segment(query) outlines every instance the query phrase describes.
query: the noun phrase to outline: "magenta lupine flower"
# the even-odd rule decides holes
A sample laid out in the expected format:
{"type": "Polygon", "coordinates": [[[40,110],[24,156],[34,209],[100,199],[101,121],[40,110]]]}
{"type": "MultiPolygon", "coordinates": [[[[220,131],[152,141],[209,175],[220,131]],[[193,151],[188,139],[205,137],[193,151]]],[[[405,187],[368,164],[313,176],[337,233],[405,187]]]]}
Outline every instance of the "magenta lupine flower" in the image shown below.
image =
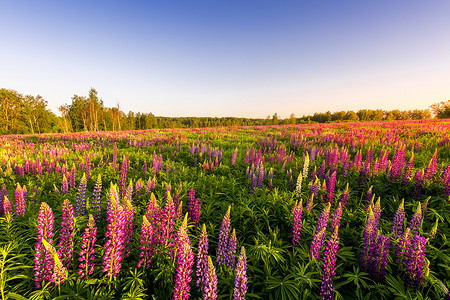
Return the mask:
{"type": "Polygon", "coordinates": [[[410,286],[417,290],[422,282],[423,278],[423,274],[425,265],[425,253],[427,241],[425,237],[421,237],[415,234],[411,242],[411,247],[408,252],[408,260],[406,268],[406,280],[410,286]]]}
{"type": "Polygon", "coordinates": [[[236,163],[237,155],[238,151],[237,147],[236,147],[232,156],[231,161],[231,165],[235,165],[236,163]]]}
{"type": "Polygon", "coordinates": [[[326,179],[327,195],[327,200],[329,203],[333,203],[334,197],[335,186],[336,178],[336,171],[333,171],[331,175],[326,179]]]}
{"type": "Polygon", "coordinates": [[[326,166],[325,161],[323,161],[317,173],[317,175],[320,179],[324,179],[325,178],[326,166]]]}
{"type": "Polygon", "coordinates": [[[15,192],[16,213],[16,216],[20,216],[25,214],[25,201],[23,196],[23,192],[21,187],[17,182],[17,186],[15,192]]]}
{"type": "Polygon", "coordinates": [[[437,171],[437,154],[438,156],[437,149],[436,149],[432,157],[429,162],[425,171],[424,179],[427,180],[431,178],[437,171]]]}
{"type": "Polygon", "coordinates": [[[97,179],[92,195],[90,208],[96,223],[100,222],[101,216],[101,201],[102,183],[101,176],[99,173],[97,179]]]}
{"type": "Polygon", "coordinates": [[[147,206],[146,215],[145,215],[148,221],[151,223],[156,221],[155,217],[159,212],[161,208],[159,206],[157,202],[157,200],[154,194],[152,192],[147,206]]]}
{"type": "Polygon", "coordinates": [[[143,186],[142,179],[140,179],[136,181],[135,186],[135,196],[136,200],[141,194],[141,190],[142,192],[143,186]]]}
{"type": "Polygon", "coordinates": [[[91,175],[91,163],[89,154],[86,154],[85,168],[86,178],[88,180],[90,179],[91,175]]]}
{"type": "Polygon", "coordinates": [[[146,184],[146,192],[147,194],[154,190],[156,186],[156,177],[154,176],[151,180],[150,176],[146,184]]]}
{"type": "Polygon", "coordinates": [[[349,187],[348,183],[347,183],[346,187],[341,195],[340,199],[340,203],[341,203],[343,208],[344,208],[348,200],[349,196],[349,190],[348,186],[349,187]]]}
{"type": "Polygon", "coordinates": [[[200,220],[201,206],[201,200],[199,199],[195,199],[195,191],[196,190],[192,189],[189,191],[188,202],[188,213],[190,217],[191,222],[198,226],[200,220]]]}
{"type": "Polygon", "coordinates": [[[421,205],[419,204],[413,216],[412,217],[410,222],[408,226],[410,228],[412,236],[413,235],[417,235],[421,226],[422,220],[422,214],[421,205]]]}
{"type": "Polygon", "coordinates": [[[126,182],[129,165],[128,158],[128,154],[126,157],[124,154],[121,166],[121,172],[119,182],[119,192],[120,198],[124,198],[125,197],[126,189],[126,182]]]}
{"type": "Polygon", "coordinates": [[[411,241],[410,228],[407,228],[403,234],[401,236],[397,245],[395,262],[397,263],[405,269],[406,269],[408,261],[407,253],[411,246],[411,241]]]}
{"type": "Polygon", "coordinates": [[[227,253],[228,261],[228,266],[231,266],[233,269],[235,266],[235,259],[237,248],[237,239],[235,230],[234,227],[228,244],[228,255],[227,253]]]}
{"type": "Polygon", "coordinates": [[[203,299],[206,300],[213,300],[217,299],[217,284],[218,282],[214,266],[212,260],[210,256],[207,256],[207,270],[205,275],[204,286],[204,290],[203,299]]]}
{"type": "Polygon", "coordinates": [[[404,170],[403,175],[403,183],[404,185],[408,185],[409,184],[411,180],[412,170],[414,166],[414,152],[412,152],[412,154],[404,170]]]}
{"type": "Polygon", "coordinates": [[[302,203],[302,199],[300,199],[300,202],[295,204],[293,210],[293,222],[292,241],[292,245],[297,248],[300,244],[301,231],[302,223],[302,208],[303,210],[302,203]]]}
{"type": "Polygon", "coordinates": [[[71,189],[74,188],[75,188],[75,184],[76,170],[75,164],[74,163],[70,172],[69,179],[69,185],[71,189]]]}
{"type": "Polygon", "coordinates": [[[71,268],[73,248],[74,224],[75,223],[74,218],[74,214],[73,207],[69,200],[65,199],[63,202],[62,212],[61,234],[59,243],[58,254],[64,267],[68,269],[71,268]]]}
{"type": "MultiPolygon", "coordinates": [[[[119,203],[117,197],[113,196],[111,199],[110,209],[107,218],[108,222],[106,236],[107,240],[105,246],[105,252],[103,262],[104,267],[103,270],[109,278],[110,280],[119,273],[122,265],[123,252],[125,244],[125,230],[126,226],[125,213],[123,207],[119,203]]],[[[114,195],[117,194],[116,187],[112,185],[110,194],[114,195]]]]}
{"type": "Polygon", "coordinates": [[[79,260],[80,261],[78,274],[82,277],[91,275],[93,273],[95,265],[94,263],[95,255],[95,245],[97,238],[97,230],[96,226],[95,221],[92,215],[89,215],[89,220],[86,228],[82,238],[81,246],[81,250],[79,254],[80,257],[79,260]]]}
{"type": "Polygon", "coordinates": [[[3,199],[3,210],[4,214],[7,219],[12,217],[12,207],[10,202],[7,196],[5,195],[3,199]]]}
{"type": "Polygon", "coordinates": [[[206,280],[208,279],[207,275],[208,269],[208,263],[207,259],[209,258],[208,253],[208,236],[206,230],[206,226],[207,225],[203,224],[201,233],[199,238],[198,247],[198,251],[196,263],[197,272],[196,270],[197,280],[197,287],[199,292],[205,292],[205,288],[207,283],[206,280]]]}
{"type": "Polygon", "coordinates": [[[217,252],[217,257],[216,261],[220,267],[221,266],[227,265],[228,244],[229,240],[228,235],[229,237],[230,225],[231,225],[230,214],[231,206],[229,206],[227,211],[222,221],[221,228],[219,235],[218,247],[217,252]]]}
{"type": "Polygon", "coordinates": [[[405,218],[404,203],[404,199],[402,199],[402,201],[396,212],[392,225],[392,236],[394,239],[399,238],[403,231],[404,220],[405,218]]]}
{"type": "Polygon", "coordinates": [[[42,241],[45,239],[49,244],[53,244],[53,226],[54,218],[52,209],[51,209],[46,202],[42,202],[40,208],[38,219],[38,224],[36,246],[34,262],[35,262],[34,272],[34,277],[36,288],[40,288],[43,284],[44,280],[51,281],[52,276],[53,272],[53,263],[51,253],[44,248],[42,241]]]}
{"type": "Polygon", "coordinates": [[[67,194],[68,190],[68,181],[65,175],[66,174],[63,174],[62,183],[61,193],[63,194],[67,194]]]}
{"type": "Polygon", "coordinates": [[[77,193],[76,210],[76,216],[84,216],[86,213],[86,192],[87,182],[85,174],[84,174],[82,178],[78,187],[77,193]]]}
{"type": "Polygon", "coordinates": [[[132,240],[133,228],[134,213],[134,209],[129,199],[126,198],[124,201],[124,205],[125,221],[125,240],[124,245],[126,248],[124,251],[124,257],[128,257],[130,254],[131,248],[130,250],[129,246],[132,240]]]}
{"type": "Polygon", "coordinates": [[[64,280],[67,276],[67,270],[63,265],[59,258],[58,254],[53,246],[48,243],[45,239],[42,239],[42,243],[43,247],[45,250],[49,255],[49,259],[48,260],[49,264],[48,268],[51,274],[50,275],[50,280],[48,280],[56,285],[58,285],[65,282],[64,280]]]}
{"type": "Polygon", "coordinates": [[[179,229],[177,233],[176,244],[177,254],[176,258],[177,266],[175,278],[175,282],[174,293],[173,299],[188,299],[189,297],[190,286],[189,284],[192,279],[190,275],[192,271],[192,266],[194,262],[194,255],[191,247],[189,238],[187,234],[187,215],[186,215],[182,224],[179,229]]]}
{"type": "Polygon", "coordinates": [[[303,180],[307,180],[306,179],[308,176],[309,169],[310,159],[308,152],[306,152],[304,158],[303,168],[302,172],[303,176],[303,180]]]}
{"type": "Polygon", "coordinates": [[[315,234],[311,243],[310,250],[310,256],[316,260],[318,261],[319,259],[319,253],[321,249],[325,239],[327,225],[328,223],[331,205],[330,203],[327,203],[318,219],[315,234]]]}
{"type": "Polygon", "coordinates": [[[336,226],[333,231],[331,236],[327,243],[324,254],[322,273],[322,280],[320,290],[320,294],[319,294],[322,299],[333,300],[334,288],[332,278],[335,274],[336,266],[336,257],[339,246],[338,226],[336,226]]]}
{"type": "Polygon", "coordinates": [[[392,163],[390,173],[389,171],[390,179],[393,181],[397,181],[397,180],[403,172],[405,160],[405,150],[406,146],[402,145],[400,145],[396,151],[392,159],[392,163]]]}
{"type": "Polygon", "coordinates": [[[148,162],[144,161],[143,166],[143,171],[145,177],[147,175],[148,167],[147,163],[148,162]]]}
{"type": "Polygon", "coordinates": [[[447,198],[450,196],[450,163],[445,169],[442,176],[443,183],[444,189],[444,197],[447,198]]]}
{"type": "Polygon", "coordinates": [[[424,175],[423,170],[419,169],[421,170],[417,170],[415,174],[414,179],[415,188],[413,193],[414,197],[418,198],[420,195],[422,190],[422,186],[424,182],[424,175]]]}
{"type": "Polygon", "coordinates": [[[150,267],[153,254],[154,254],[153,244],[153,227],[149,222],[146,216],[144,214],[143,218],[143,222],[141,230],[141,235],[140,248],[141,252],[139,256],[140,257],[140,261],[138,263],[138,267],[150,267]]]}
{"type": "Polygon", "coordinates": [[[171,247],[173,246],[174,238],[174,230],[175,220],[177,212],[171,195],[169,191],[167,191],[167,196],[165,206],[161,212],[161,216],[159,224],[158,233],[158,237],[160,245],[165,245],[171,247]]]}
{"type": "Polygon", "coordinates": [[[245,249],[242,245],[238,261],[237,263],[236,270],[235,286],[233,296],[233,300],[241,300],[245,299],[245,295],[248,289],[247,282],[248,281],[246,272],[247,268],[247,258],[245,253],[245,249]]]}

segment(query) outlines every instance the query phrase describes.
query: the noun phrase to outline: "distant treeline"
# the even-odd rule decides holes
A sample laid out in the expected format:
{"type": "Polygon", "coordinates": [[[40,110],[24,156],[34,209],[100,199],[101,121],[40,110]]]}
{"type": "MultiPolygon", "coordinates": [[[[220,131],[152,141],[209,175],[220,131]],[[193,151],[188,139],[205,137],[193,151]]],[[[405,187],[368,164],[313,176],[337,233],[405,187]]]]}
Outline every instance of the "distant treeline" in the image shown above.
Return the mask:
{"type": "MultiPolygon", "coordinates": [[[[396,110],[389,111],[364,109],[356,112],[348,111],[317,113],[311,116],[296,117],[293,113],[289,118],[280,119],[276,113],[263,119],[227,117],[166,117],[156,116],[151,113],[137,113],[130,111],[126,113],[120,110],[119,104],[115,107],[105,107],[96,90],[91,88],[87,96],[73,95],[70,104],[63,104],[58,108],[62,116],[57,116],[47,108],[47,101],[40,96],[23,95],[13,90],[2,88],[0,92],[0,134],[20,134],[58,132],[98,131],[135,130],[158,128],[189,128],[223,126],[239,126],[272,125],[307,123],[345,122],[368,121],[416,120],[433,118],[429,109],[404,111],[396,110]]],[[[450,117],[450,100],[430,106],[436,117],[445,118],[450,117]]]]}

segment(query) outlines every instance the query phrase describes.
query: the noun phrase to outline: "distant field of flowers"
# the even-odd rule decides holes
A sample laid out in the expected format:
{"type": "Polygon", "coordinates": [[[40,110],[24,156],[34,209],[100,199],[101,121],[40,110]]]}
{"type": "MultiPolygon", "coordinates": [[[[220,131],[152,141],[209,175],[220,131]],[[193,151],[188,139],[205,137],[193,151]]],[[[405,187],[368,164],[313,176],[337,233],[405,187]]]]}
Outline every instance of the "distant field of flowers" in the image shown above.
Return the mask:
{"type": "Polygon", "coordinates": [[[186,129],[56,134],[0,137],[0,299],[332,299],[450,299],[450,122],[443,120],[409,121],[186,129]]]}

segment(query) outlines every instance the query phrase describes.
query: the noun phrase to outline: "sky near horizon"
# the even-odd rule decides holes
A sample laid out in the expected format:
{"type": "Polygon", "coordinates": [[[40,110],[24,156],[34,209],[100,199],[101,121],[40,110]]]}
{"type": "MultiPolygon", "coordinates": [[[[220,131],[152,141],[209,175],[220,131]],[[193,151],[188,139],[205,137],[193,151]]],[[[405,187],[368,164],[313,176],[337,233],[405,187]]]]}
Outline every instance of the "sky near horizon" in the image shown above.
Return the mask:
{"type": "Polygon", "coordinates": [[[53,112],[58,113],[57,106],[70,102],[73,94],[86,95],[93,86],[108,107],[119,105],[123,111],[150,112],[158,116],[229,116],[263,118],[276,112],[280,118],[287,118],[293,112],[297,117],[318,112],[367,109],[427,109],[431,104],[450,99],[450,1],[353,1],[281,1],[249,0],[205,1],[13,1],[1,1],[0,31],[3,43],[0,47],[0,88],[13,89],[23,94],[42,95],[53,112]]]}

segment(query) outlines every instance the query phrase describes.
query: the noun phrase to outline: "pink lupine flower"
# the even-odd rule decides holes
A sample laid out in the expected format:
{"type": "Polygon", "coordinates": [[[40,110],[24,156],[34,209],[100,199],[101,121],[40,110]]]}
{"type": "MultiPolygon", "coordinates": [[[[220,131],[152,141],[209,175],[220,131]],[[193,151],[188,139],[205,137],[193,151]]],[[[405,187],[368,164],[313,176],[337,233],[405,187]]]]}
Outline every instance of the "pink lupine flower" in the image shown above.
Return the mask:
{"type": "Polygon", "coordinates": [[[50,279],[48,280],[56,285],[58,285],[65,282],[64,281],[64,280],[67,276],[67,270],[63,265],[59,258],[58,254],[53,246],[50,244],[44,239],[42,239],[42,243],[43,247],[48,254],[49,256],[48,263],[48,270],[50,274],[50,279]]]}
{"type": "Polygon", "coordinates": [[[96,234],[97,236],[97,230],[96,226],[95,221],[92,215],[89,215],[89,220],[86,228],[82,238],[81,246],[81,250],[79,254],[80,257],[79,260],[80,261],[78,274],[82,277],[91,275],[93,273],[95,265],[94,263],[95,255],[94,257],[95,251],[95,244],[97,239],[96,234]]]}
{"type": "Polygon", "coordinates": [[[176,244],[177,254],[176,259],[177,267],[176,271],[175,280],[174,294],[173,299],[181,300],[189,298],[190,285],[189,284],[192,279],[190,274],[192,273],[192,266],[194,262],[194,255],[191,247],[189,238],[187,234],[187,215],[186,215],[182,224],[179,229],[177,233],[176,244]]]}
{"type": "Polygon", "coordinates": [[[65,199],[63,202],[62,213],[61,235],[59,243],[58,254],[60,258],[62,263],[67,269],[71,268],[72,257],[73,247],[74,225],[75,221],[74,220],[74,216],[73,207],[69,200],[65,199]]]}
{"type": "Polygon", "coordinates": [[[20,216],[25,214],[25,202],[22,189],[18,182],[17,185],[15,192],[16,213],[16,216],[20,216]]]}
{"type": "Polygon", "coordinates": [[[300,241],[302,222],[302,208],[303,210],[302,203],[302,199],[300,199],[300,202],[295,204],[294,206],[293,213],[293,224],[292,239],[292,243],[294,247],[298,247],[300,245],[300,241]]]}
{"type": "Polygon", "coordinates": [[[36,246],[34,262],[35,262],[34,273],[36,288],[40,288],[43,284],[44,280],[51,281],[53,265],[52,260],[51,253],[44,248],[42,241],[45,239],[49,244],[53,244],[53,226],[54,218],[52,209],[48,205],[48,204],[42,201],[40,208],[38,219],[38,224],[36,246]]]}
{"type": "Polygon", "coordinates": [[[330,300],[334,299],[333,294],[334,294],[334,290],[332,278],[335,274],[336,266],[336,260],[337,252],[339,247],[338,225],[333,229],[333,233],[327,243],[325,250],[322,271],[322,280],[320,288],[320,296],[323,299],[330,300]]]}
{"type": "Polygon", "coordinates": [[[217,298],[217,284],[218,282],[217,277],[214,266],[212,260],[210,256],[207,256],[207,270],[204,276],[205,277],[204,282],[204,290],[203,299],[206,300],[216,300],[217,298]]]}
{"type": "Polygon", "coordinates": [[[150,267],[151,261],[154,253],[153,244],[154,246],[153,238],[154,240],[153,233],[153,227],[149,222],[146,216],[144,214],[143,218],[143,222],[141,230],[141,237],[140,248],[141,252],[139,256],[140,257],[140,261],[138,263],[138,267],[144,266],[145,267],[150,267]]]}
{"type": "Polygon", "coordinates": [[[228,239],[231,224],[230,215],[231,206],[229,206],[227,211],[222,221],[221,228],[219,235],[219,239],[217,253],[217,257],[216,262],[217,262],[219,266],[227,265],[228,261],[227,259],[229,238],[228,239]]]}
{"type": "Polygon", "coordinates": [[[197,285],[199,292],[204,292],[206,282],[205,282],[208,270],[208,264],[207,260],[208,256],[208,236],[206,230],[206,226],[207,225],[203,224],[201,233],[199,238],[198,247],[198,252],[197,256],[196,265],[197,285]]]}
{"type": "MultiPolygon", "coordinates": [[[[117,197],[113,196],[111,199],[110,209],[107,218],[108,223],[106,235],[107,241],[105,245],[105,252],[103,262],[104,267],[103,270],[109,278],[110,280],[119,273],[122,265],[123,253],[125,244],[126,218],[123,207],[119,203],[117,197]]],[[[116,187],[112,185],[110,194],[114,195],[117,194],[116,187]]]]}

